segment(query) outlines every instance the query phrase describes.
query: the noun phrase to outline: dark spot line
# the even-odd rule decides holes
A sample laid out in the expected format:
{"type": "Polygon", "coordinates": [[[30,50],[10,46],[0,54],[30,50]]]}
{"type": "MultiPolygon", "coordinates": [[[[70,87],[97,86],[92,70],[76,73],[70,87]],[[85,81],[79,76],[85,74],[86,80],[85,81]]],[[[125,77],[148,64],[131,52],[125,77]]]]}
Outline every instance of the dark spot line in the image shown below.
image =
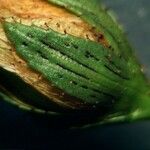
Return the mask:
{"type": "MultiPolygon", "coordinates": [[[[92,90],[92,91],[97,93],[100,94],[100,93],[106,96],[108,96],[112,98],[114,98],[114,96],[109,94],[102,91],[96,90],[98,89],[89,88],[85,85],[81,85],[80,87],[81,87],[87,90],[87,89],[92,90]]],[[[86,79],[88,80],[90,79],[82,75],[72,71],[73,70],[71,70],[67,68],[66,68],[58,63],[55,64],[57,65],[65,70],[69,71],[70,72],[74,73],[74,74],[86,79]]],[[[40,56],[44,59],[48,60],[48,58],[47,58],[40,52],[39,51],[40,56]]],[[[72,84],[77,85],[79,84],[75,81],[71,81],[72,84]]],[[[58,77],[59,78],[63,78],[63,76],[59,74],[58,77]]]]}
{"type": "Polygon", "coordinates": [[[58,78],[62,79],[64,77],[60,74],[58,74],[58,78]]]}
{"type": "Polygon", "coordinates": [[[33,38],[33,35],[31,33],[27,33],[26,36],[29,36],[27,37],[33,38]]]}
{"type": "MultiPolygon", "coordinates": [[[[107,96],[112,97],[112,95],[106,93],[95,89],[89,88],[85,85],[81,85],[80,87],[81,87],[87,90],[87,89],[92,90],[92,91],[97,93],[100,94],[100,93],[107,96]]],[[[89,79],[88,77],[87,79],[86,77],[77,73],[72,71],[72,70],[66,68],[58,63],[55,64],[57,65],[65,70],[69,70],[68,71],[73,73],[83,78],[86,78],[88,81],[89,79]]],[[[48,58],[42,54],[42,53],[38,51],[41,57],[44,59],[48,60],[48,58]]],[[[71,81],[72,84],[77,85],[79,84],[75,81],[71,81]]],[[[58,73],[58,78],[63,78],[63,76],[59,74],[58,73]]]]}
{"type": "MultiPolygon", "coordinates": [[[[65,69],[79,76],[88,80],[90,79],[85,76],[81,74],[75,72],[67,68],[66,68],[60,64],[56,64],[58,65],[64,69],[65,69]]],[[[78,64],[83,66],[97,73],[94,69],[89,67],[89,66],[82,64],[78,61],[72,58],[71,58],[72,60],[77,62],[78,64]]],[[[54,47],[50,45],[50,43],[46,43],[46,42],[42,40],[41,42],[45,45],[51,48],[52,48],[54,47]]],[[[66,55],[64,52],[57,50],[54,46],[55,49],[53,50],[57,51],[63,55],[64,55],[70,58],[70,56],[66,55]]],[[[96,91],[99,93],[101,93],[105,95],[113,97],[111,96],[113,95],[110,95],[101,91],[96,91]]],[[[123,76],[118,75],[121,77],[123,76]]]]}
{"type": "Polygon", "coordinates": [[[81,74],[75,72],[70,69],[69,69],[62,65],[58,63],[55,64],[57,65],[65,70],[66,70],[74,74],[87,80],[89,80],[89,78],[81,74]]]}
{"type": "MultiPolygon", "coordinates": [[[[52,48],[53,49],[54,47],[54,50],[65,56],[66,56],[71,59],[73,60],[71,61],[74,61],[78,63],[78,64],[84,66],[82,67],[88,68],[88,69],[93,71],[94,72],[98,74],[101,74],[94,69],[86,65],[87,64],[80,63],[80,61],[78,61],[78,60],[73,58],[69,56],[65,53],[61,51],[60,51],[55,47],[50,44],[51,43],[46,43],[43,39],[41,42],[45,45],[49,47],[51,49],[52,48]]],[[[120,77],[124,79],[121,75],[113,71],[113,72],[119,76],[120,77]]],[[[105,65],[103,66],[106,67],[108,69],[105,65]]],[[[97,57],[96,59],[98,60],[97,57]]],[[[110,68],[109,70],[111,71],[110,68]]],[[[104,77],[106,77],[105,75],[104,77]]],[[[68,42],[68,44],[69,44],[69,43],[68,42]]],[[[88,51],[87,50],[87,52],[88,52],[88,51]]],[[[94,55],[93,54],[93,56],[94,56],[94,55]]],[[[106,58],[107,58],[107,57],[106,56],[106,58]]],[[[89,78],[88,77],[88,79],[89,79],[89,78]]]]}
{"type": "Polygon", "coordinates": [[[93,58],[97,61],[101,61],[98,59],[92,54],[88,51],[85,52],[85,57],[88,58],[93,58]]]}
{"type": "Polygon", "coordinates": [[[84,85],[81,85],[82,88],[87,89],[88,89],[88,87],[84,85]]]}
{"type": "Polygon", "coordinates": [[[116,69],[121,71],[117,71],[119,72],[112,70],[114,69],[109,69],[111,68],[106,65],[104,65],[106,68],[113,72],[117,75],[123,79],[129,80],[129,78],[124,76],[125,75],[121,75],[121,72],[122,68],[116,65],[114,61],[112,60],[111,56],[106,56],[105,58],[116,68],[118,68],[116,69]]]}
{"type": "MultiPolygon", "coordinates": [[[[114,99],[114,96],[110,94],[106,93],[102,91],[97,90],[92,88],[88,88],[87,86],[81,85],[83,86],[79,86],[81,87],[87,90],[87,89],[92,90],[92,91],[97,93],[100,94],[100,93],[106,96],[113,97],[114,99]]],[[[60,64],[58,62],[57,65],[64,69],[65,70],[66,70],[75,74],[78,76],[79,76],[88,80],[90,79],[86,77],[71,70],[67,68],[66,68],[60,64]]],[[[71,82],[74,83],[75,85],[79,84],[77,82],[73,81],[71,82]]]]}
{"type": "MultiPolygon", "coordinates": [[[[107,69],[115,74],[121,78],[126,80],[130,80],[128,79],[130,78],[122,76],[120,73],[115,71],[106,65],[104,65],[107,69]]],[[[120,72],[121,72],[121,71],[120,70],[120,72]]]]}
{"type": "Polygon", "coordinates": [[[114,98],[114,96],[105,92],[97,90],[98,89],[91,89],[95,92],[98,93],[102,93],[102,94],[112,98],[114,98]]]}
{"type": "Polygon", "coordinates": [[[46,42],[42,40],[41,43],[45,45],[51,49],[52,49],[58,52],[64,56],[70,58],[71,60],[76,62],[80,65],[84,67],[89,69],[90,70],[91,70],[96,73],[99,74],[96,70],[90,67],[85,64],[82,63],[76,59],[73,58],[68,55],[64,52],[60,51],[55,47],[51,45],[49,44],[51,43],[46,43],[46,42]]]}
{"type": "Polygon", "coordinates": [[[22,43],[23,46],[28,46],[28,42],[27,44],[24,40],[22,43]]]}
{"type": "Polygon", "coordinates": [[[78,45],[72,43],[72,46],[76,49],[80,48],[78,46],[78,45]]]}
{"type": "Polygon", "coordinates": [[[70,47],[70,43],[66,42],[65,43],[64,42],[65,46],[70,47]]]}
{"type": "Polygon", "coordinates": [[[90,95],[90,97],[95,98],[97,98],[96,95],[90,95]]]}
{"type": "Polygon", "coordinates": [[[77,85],[77,82],[73,81],[72,80],[72,84],[77,85]]]}
{"type": "Polygon", "coordinates": [[[38,50],[39,51],[37,51],[40,56],[44,59],[45,59],[49,61],[49,58],[42,53],[42,52],[38,50]]]}

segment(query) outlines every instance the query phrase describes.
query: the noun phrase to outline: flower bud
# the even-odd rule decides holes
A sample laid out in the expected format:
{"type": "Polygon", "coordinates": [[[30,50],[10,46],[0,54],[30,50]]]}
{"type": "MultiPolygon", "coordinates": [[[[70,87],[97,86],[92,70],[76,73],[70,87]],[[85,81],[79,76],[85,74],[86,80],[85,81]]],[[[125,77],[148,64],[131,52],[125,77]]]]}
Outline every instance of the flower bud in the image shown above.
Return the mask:
{"type": "Polygon", "coordinates": [[[140,66],[132,53],[132,49],[128,43],[122,31],[117,24],[99,5],[97,1],[89,2],[91,1],[55,0],[49,0],[48,2],[41,0],[32,1],[28,0],[18,1],[11,1],[2,2],[0,8],[1,14],[0,18],[1,22],[0,31],[0,49],[1,83],[1,96],[6,100],[22,108],[51,116],[59,116],[65,118],[74,124],[92,122],[96,120],[100,122],[108,122],[114,118],[121,121],[121,116],[125,121],[128,116],[133,119],[133,115],[139,108],[137,104],[140,93],[147,91],[144,78],[141,72],[140,66]],[[138,87],[138,83],[142,86],[142,90],[138,87]],[[79,119],[75,120],[78,115],[79,119]]]}

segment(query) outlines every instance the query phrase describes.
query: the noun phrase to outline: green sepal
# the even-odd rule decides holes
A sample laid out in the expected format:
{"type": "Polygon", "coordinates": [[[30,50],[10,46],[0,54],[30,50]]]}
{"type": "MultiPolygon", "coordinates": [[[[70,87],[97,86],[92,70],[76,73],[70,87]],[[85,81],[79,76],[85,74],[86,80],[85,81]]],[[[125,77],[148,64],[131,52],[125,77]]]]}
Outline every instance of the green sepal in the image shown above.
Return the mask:
{"type": "Polygon", "coordinates": [[[98,43],[69,35],[61,34],[50,29],[46,30],[33,26],[28,26],[17,23],[11,23],[5,22],[4,27],[8,37],[15,47],[17,52],[25,59],[32,68],[40,72],[53,84],[57,87],[63,90],[67,93],[82,100],[83,102],[87,103],[96,104],[107,101],[111,103],[111,99],[115,100],[121,97],[124,92],[129,89],[126,86],[130,78],[130,70],[129,70],[125,59],[119,57],[108,49],[98,43]]]}

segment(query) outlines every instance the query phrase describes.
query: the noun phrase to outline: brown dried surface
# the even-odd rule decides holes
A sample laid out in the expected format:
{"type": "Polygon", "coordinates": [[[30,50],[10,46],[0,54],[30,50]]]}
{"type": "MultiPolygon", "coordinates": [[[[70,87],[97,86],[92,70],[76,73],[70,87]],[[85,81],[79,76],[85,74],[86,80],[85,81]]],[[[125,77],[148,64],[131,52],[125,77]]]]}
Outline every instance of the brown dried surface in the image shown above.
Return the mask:
{"type": "Polygon", "coordinates": [[[2,21],[16,22],[20,22],[23,24],[29,25],[33,24],[40,27],[45,28],[50,28],[61,33],[67,33],[76,36],[80,37],[87,38],[94,41],[98,41],[107,46],[107,42],[103,39],[105,38],[100,39],[100,33],[96,34],[93,28],[86,23],[78,17],[61,8],[48,3],[46,0],[0,0],[0,66],[9,71],[13,72],[23,79],[27,83],[31,85],[36,89],[46,96],[53,100],[59,104],[69,107],[74,108],[74,107],[79,107],[80,101],[72,101],[68,95],[63,93],[62,91],[57,89],[53,86],[45,79],[44,79],[42,75],[34,71],[27,66],[26,62],[17,55],[15,49],[12,47],[7,38],[2,27],[2,21]]]}

